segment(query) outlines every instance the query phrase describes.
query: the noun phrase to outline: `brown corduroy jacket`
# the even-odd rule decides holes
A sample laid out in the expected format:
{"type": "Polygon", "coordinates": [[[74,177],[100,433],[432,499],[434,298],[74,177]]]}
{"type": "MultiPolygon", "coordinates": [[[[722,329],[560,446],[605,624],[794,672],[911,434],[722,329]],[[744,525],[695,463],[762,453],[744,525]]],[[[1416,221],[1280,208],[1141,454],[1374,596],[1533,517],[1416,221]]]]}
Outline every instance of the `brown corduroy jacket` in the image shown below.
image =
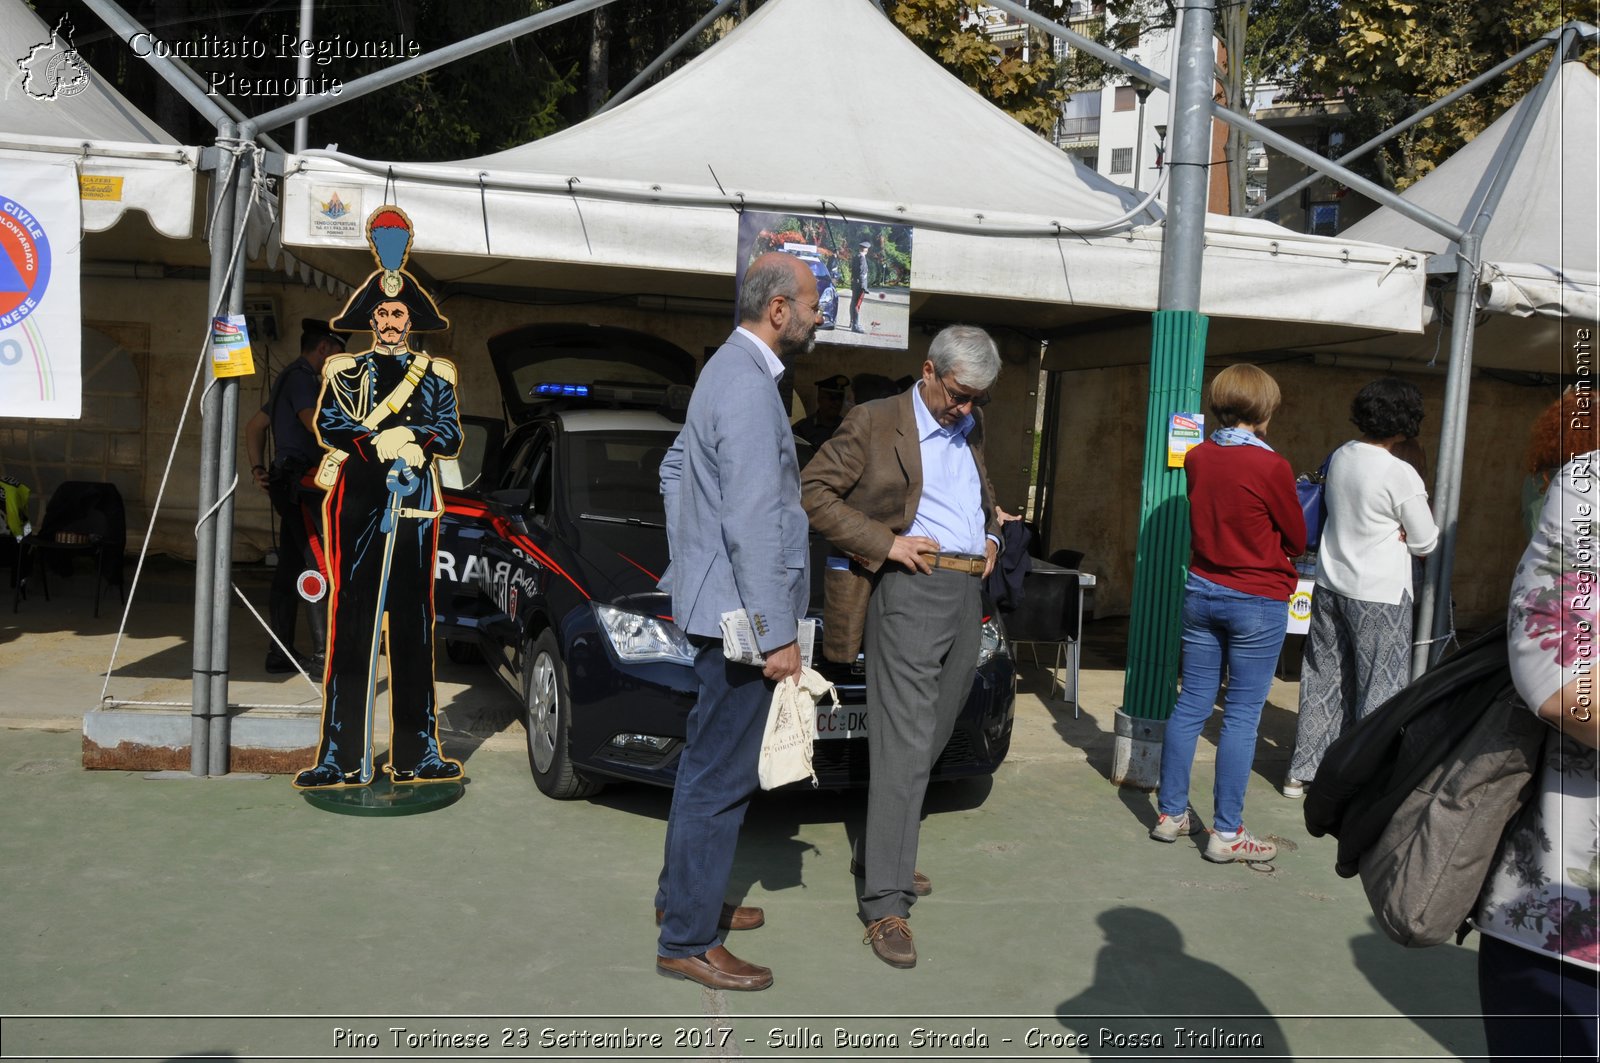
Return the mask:
{"type": "MultiPolygon", "coordinates": [[[[853,662],[861,647],[868,599],[896,536],[905,533],[915,519],[923,487],[920,445],[913,402],[914,386],[901,394],[856,406],[801,472],[801,501],[813,528],[850,561],[848,569],[829,566],[824,575],[824,657],[839,663],[853,662]]],[[[984,527],[989,534],[1000,535],[994,512],[994,493],[984,465],[982,411],[973,410],[975,425],[966,439],[976,462],[980,484],[984,527]]]]}

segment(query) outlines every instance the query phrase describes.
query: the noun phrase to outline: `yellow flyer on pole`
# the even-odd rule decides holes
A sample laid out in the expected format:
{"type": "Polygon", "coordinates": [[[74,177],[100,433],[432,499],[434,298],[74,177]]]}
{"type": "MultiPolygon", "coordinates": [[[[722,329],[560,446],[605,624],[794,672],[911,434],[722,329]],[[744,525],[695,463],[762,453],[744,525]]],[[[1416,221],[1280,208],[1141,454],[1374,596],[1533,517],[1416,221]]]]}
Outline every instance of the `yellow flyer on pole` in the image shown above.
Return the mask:
{"type": "Polygon", "coordinates": [[[1204,437],[1204,414],[1189,412],[1174,412],[1169,416],[1168,435],[1167,462],[1168,468],[1179,468],[1183,466],[1187,451],[1202,442],[1204,437]]]}
{"type": "Polygon", "coordinates": [[[213,318],[211,347],[214,377],[224,378],[253,375],[255,371],[246,322],[244,316],[239,314],[231,314],[225,317],[213,318]]]}

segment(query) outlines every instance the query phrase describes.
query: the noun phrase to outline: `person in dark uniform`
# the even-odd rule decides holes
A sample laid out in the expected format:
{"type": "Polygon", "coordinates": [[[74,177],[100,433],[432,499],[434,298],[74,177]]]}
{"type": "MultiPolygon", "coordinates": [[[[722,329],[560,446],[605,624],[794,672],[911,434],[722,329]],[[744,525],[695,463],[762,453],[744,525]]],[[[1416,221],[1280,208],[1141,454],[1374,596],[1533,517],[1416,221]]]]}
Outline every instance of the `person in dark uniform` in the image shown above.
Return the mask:
{"type": "Polygon", "coordinates": [[[857,253],[853,259],[852,282],[851,319],[850,330],[861,334],[867,331],[862,327],[861,309],[867,290],[868,256],[871,246],[870,241],[864,240],[859,243],[857,253]]]}
{"type": "Polygon", "coordinates": [[[381,630],[386,634],[391,730],[387,770],[394,783],[419,783],[460,778],[461,763],[444,757],[438,738],[433,663],[433,579],[442,499],[435,462],[457,454],[461,443],[453,364],[409,349],[410,333],[449,328],[430,296],[403,267],[410,242],[410,221],[395,207],[382,207],[368,220],[369,238],[381,265],[330,327],[340,331],[372,330],[376,342],[368,352],[331,357],[325,364],[317,425],[320,442],[330,451],[323,468],[342,460],[323,506],[332,579],[332,622],[324,690],[323,731],[316,764],[295,777],[295,788],[314,789],[364,785],[371,780],[370,715],[381,630]]]}
{"type": "MultiPolygon", "coordinates": [[[[321,448],[314,431],[323,364],[328,356],[343,352],[346,339],[330,330],[326,321],[306,317],[303,321],[299,357],[279,374],[267,401],[246,424],[246,449],[255,486],[268,494],[279,520],[278,559],[270,590],[269,624],[278,643],[269,648],[264,670],[276,674],[295,672],[298,664],[283,651],[294,653],[298,608],[297,578],[303,570],[318,567],[310,546],[310,532],[320,513],[320,493],[301,484],[304,476],[320,460],[321,448]],[[269,430],[274,446],[270,465],[265,457],[269,430]]],[[[325,614],[319,606],[306,603],[314,652],[300,661],[315,666],[322,660],[326,632],[325,614]]]]}
{"type": "Polygon", "coordinates": [[[840,373],[816,382],[816,411],[796,423],[793,430],[796,435],[810,443],[813,448],[820,447],[837,429],[842,422],[845,410],[846,393],[850,385],[849,378],[840,373]]]}

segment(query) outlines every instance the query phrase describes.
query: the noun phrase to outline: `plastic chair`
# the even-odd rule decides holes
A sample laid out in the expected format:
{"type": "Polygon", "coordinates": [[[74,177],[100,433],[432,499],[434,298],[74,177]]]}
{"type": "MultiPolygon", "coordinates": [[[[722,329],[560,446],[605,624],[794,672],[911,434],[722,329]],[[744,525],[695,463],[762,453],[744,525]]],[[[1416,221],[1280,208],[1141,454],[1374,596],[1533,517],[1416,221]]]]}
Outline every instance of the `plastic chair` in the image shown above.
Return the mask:
{"type": "Polygon", "coordinates": [[[116,485],[104,482],[69,481],[59,485],[49,499],[39,528],[21,542],[20,574],[14,604],[26,596],[26,579],[34,560],[39,559],[38,570],[46,601],[50,600],[48,573],[53,564],[61,566],[60,571],[68,571],[75,556],[89,556],[96,562],[94,616],[98,617],[102,586],[109,581],[117,586],[121,600],[126,601],[123,574],[123,556],[126,543],[126,520],[123,500],[116,485]]]}

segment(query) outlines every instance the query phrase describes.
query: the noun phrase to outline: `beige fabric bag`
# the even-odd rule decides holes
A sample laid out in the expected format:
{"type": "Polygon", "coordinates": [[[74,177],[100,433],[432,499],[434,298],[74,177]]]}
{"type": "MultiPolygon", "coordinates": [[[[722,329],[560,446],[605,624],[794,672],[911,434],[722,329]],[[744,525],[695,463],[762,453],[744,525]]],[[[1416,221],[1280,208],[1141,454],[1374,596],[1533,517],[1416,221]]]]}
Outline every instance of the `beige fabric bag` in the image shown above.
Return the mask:
{"type": "Polygon", "coordinates": [[[818,781],[813,766],[813,744],[816,734],[816,701],[824,695],[830,696],[834,709],[840,706],[834,685],[814,670],[804,667],[798,680],[789,678],[778,683],[773,695],[763,735],[758,768],[759,786],[768,790],[809,777],[815,787],[818,781]]]}

